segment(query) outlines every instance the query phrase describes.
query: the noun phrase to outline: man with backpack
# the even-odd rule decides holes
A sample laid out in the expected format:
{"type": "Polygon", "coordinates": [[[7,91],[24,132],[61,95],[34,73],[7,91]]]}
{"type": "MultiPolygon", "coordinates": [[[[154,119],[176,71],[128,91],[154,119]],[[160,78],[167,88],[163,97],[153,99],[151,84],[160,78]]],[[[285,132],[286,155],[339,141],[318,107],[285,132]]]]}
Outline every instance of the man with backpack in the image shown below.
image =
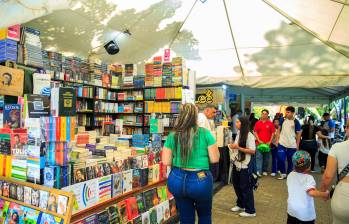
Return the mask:
{"type": "Polygon", "coordinates": [[[288,163],[287,170],[287,175],[293,170],[293,166],[292,157],[293,155],[299,148],[301,133],[301,126],[299,122],[295,117],[295,108],[289,105],[286,109],[285,119],[280,123],[281,128],[280,129],[278,151],[278,158],[280,162],[281,167],[280,168],[281,176],[277,179],[282,180],[287,177],[286,172],[286,168],[285,164],[286,158],[288,163]]]}

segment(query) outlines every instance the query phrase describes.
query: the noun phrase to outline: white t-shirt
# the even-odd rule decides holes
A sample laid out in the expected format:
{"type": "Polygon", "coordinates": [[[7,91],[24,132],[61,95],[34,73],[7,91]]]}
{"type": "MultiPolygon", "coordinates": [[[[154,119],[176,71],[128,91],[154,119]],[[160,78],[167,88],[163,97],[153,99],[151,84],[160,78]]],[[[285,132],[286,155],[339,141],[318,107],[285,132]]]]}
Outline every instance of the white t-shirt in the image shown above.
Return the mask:
{"type": "MultiPolygon", "coordinates": [[[[346,141],[339,143],[334,144],[331,149],[329,153],[329,156],[331,156],[335,158],[338,162],[338,171],[339,173],[346,167],[349,162],[349,140],[346,140],[346,141]]],[[[349,176],[349,173],[346,175],[349,176]]]]}
{"type": "Polygon", "coordinates": [[[237,134],[238,133],[238,129],[236,127],[236,122],[239,115],[237,114],[235,114],[232,118],[232,132],[233,134],[237,134]]]}
{"type": "Polygon", "coordinates": [[[297,148],[296,138],[296,134],[295,131],[299,131],[300,127],[295,127],[295,121],[293,120],[285,119],[283,122],[279,140],[279,144],[287,148],[297,148]]]}
{"type": "Polygon", "coordinates": [[[324,145],[322,139],[318,139],[319,148],[319,152],[320,151],[325,154],[329,154],[330,149],[329,149],[328,145],[326,148],[324,145]]]}
{"type": "MultiPolygon", "coordinates": [[[[238,157],[238,152],[240,152],[236,149],[230,149],[229,147],[230,155],[230,159],[234,161],[234,165],[239,168],[248,168],[249,163],[251,159],[251,155],[246,153],[246,155],[245,160],[241,162],[237,161],[238,157]]],[[[255,137],[250,131],[248,134],[248,137],[246,143],[246,148],[253,150],[256,150],[255,137]]],[[[237,144],[238,144],[239,138],[239,131],[236,137],[235,142],[237,144]]]]}
{"type": "Polygon", "coordinates": [[[302,173],[298,173],[294,171],[289,174],[287,178],[288,196],[288,204],[287,211],[289,215],[294,217],[302,221],[311,221],[316,219],[316,215],[314,203],[314,198],[308,195],[308,191],[312,189],[316,189],[316,183],[312,175],[302,173]]]}
{"type": "Polygon", "coordinates": [[[213,131],[209,121],[204,113],[199,113],[198,116],[198,126],[204,128],[205,128],[211,131],[211,132],[213,131]]]}

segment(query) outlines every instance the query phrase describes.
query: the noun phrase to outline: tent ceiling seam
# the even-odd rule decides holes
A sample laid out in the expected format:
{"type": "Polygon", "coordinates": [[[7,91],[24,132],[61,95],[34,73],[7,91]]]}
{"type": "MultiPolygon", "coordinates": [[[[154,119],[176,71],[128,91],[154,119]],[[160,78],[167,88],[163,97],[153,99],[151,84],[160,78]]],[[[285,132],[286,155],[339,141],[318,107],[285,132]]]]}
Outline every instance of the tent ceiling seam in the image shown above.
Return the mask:
{"type": "Polygon", "coordinates": [[[226,2],[227,1],[223,0],[225,12],[227,19],[229,27],[229,28],[233,42],[233,43],[235,50],[238,61],[240,68],[243,79],[245,76],[245,75],[242,65],[239,54],[237,49],[237,45],[235,40],[234,35],[232,28],[230,19],[226,4],[226,2]]]}
{"type": "Polygon", "coordinates": [[[317,35],[317,34],[301,24],[299,21],[290,16],[284,12],[279,8],[267,0],[261,0],[268,5],[273,9],[292,22],[299,27],[313,36],[317,39],[324,43],[326,45],[339,53],[344,56],[348,58],[349,58],[349,56],[346,52],[336,48],[329,42],[323,39],[317,35]]]}
{"type": "Polygon", "coordinates": [[[336,19],[329,35],[327,41],[330,41],[330,39],[335,28],[337,24],[341,14],[342,14],[342,12],[344,9],[345,5],[342,5],[342,7],[336,19]]]}
{"type": "Polygon", "coordinates": [[[345,5],[349,6],[349,3],[348,2],[344,2],[337,0],[329,0],[333,2],[334,2],[345,5]]]}

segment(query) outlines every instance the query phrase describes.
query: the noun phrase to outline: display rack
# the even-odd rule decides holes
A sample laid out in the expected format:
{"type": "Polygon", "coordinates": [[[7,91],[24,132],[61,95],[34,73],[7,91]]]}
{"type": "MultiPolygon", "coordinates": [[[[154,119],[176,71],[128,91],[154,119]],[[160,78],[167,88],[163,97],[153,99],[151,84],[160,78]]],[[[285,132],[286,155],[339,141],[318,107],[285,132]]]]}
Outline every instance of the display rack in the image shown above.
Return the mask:
{"type": "Polygon", "coordinates": [[[73,196],[70,192],[66,192],[58,189],[50,188],[40,185],[29,183],[30,182],[17,181],[11,178],[8,178],[0,176],[0,181],[3,181],[9,183],[14,184],[18,186],[29,187],[36,190],[40,190],[48,192],[56,195],[60,195],[64,196],[68,198],[67,203],[66,211],[64,215],[53,212],[46,209],[42,209],[42,208],[25,203],[22,201],[17,200],[7,197],[1,195],[0,198],[1,199],[5,201],[13,202],[19,205],[21,205],[41,212],[52,215],[52,216],[60,218],[64,220],[63,224],[67,224],[71,223],[70,219],[71,219],[72,210],[73,206],[73,196]]]}

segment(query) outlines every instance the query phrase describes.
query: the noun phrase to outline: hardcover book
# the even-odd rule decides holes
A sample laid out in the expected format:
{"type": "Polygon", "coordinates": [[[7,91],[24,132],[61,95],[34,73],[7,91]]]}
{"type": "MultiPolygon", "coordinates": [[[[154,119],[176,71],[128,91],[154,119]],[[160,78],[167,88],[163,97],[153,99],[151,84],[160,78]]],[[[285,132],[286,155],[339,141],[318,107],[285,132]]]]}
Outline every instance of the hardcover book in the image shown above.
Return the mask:
{"type": "Polygon", "coordinates": [[[118,203],[118,208],[121,220],[122,220],[122,223],[127,223],[128,221],[127,213],[126,209],[126,205],[125,201],[122,201],[118,203]]]}
{"type": "Polygon", "coordinates": [[[128,220],[132,220],[139,215],[138,206],[136,197],[130,197],[125,200],[126,208],[126,209],[128,220]]]}
{"type": "Polygon", "coordinates": [[[51,112],[52,116],[75,116],[76,114],[76,91],[72,88],[65,87],[62,87],[58,88],[52,88],[51,91],[51,112]]]}
{"type": "Polygon", "coordinates": [[[19,104],[6,104],[4,105],[3,118],[3,127],[6,128],[13,129],[22,127],[21,126],[21,105],[19,104]]]}

